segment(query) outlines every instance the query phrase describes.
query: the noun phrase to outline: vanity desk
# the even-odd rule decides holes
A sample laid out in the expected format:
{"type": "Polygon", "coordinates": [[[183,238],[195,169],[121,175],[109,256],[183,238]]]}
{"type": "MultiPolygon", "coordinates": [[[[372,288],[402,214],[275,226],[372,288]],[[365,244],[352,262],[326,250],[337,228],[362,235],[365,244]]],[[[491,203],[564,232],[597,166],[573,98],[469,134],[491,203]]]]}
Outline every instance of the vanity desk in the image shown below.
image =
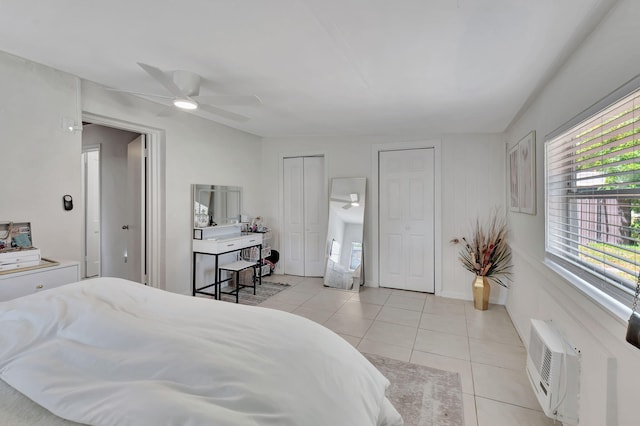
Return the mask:
{"type": "Polygon", "coordinates": [[[211,296],[219,300],[222,293],[236,295],[236,304],[239,299],[239,289],[246,287],[253,287],[255,295],[256,287],[256,282],[261,286],[261,274],[255,271],[262,265],[259,255],[256,261],[242,259],[241,252],[245,249],[257,248],[257,252],[261,254],[262,246],[262,235],[254,233],[242,233],[242,224],[238,224],[220,225],[211,227],[195,228],[192,243],[193,268],[192,281],[192,295],[201,294],[211,296]],[[253,271],[252,285],[240,284],[239,279],[240,272],[251,268],[253,271]],[[221,291],[222,284],[231,280],[235,276],[236,289],[229,291],[221,291]],[[207,259],[213,259],[213,268],[208,268],[209,274],[207,274],[207,259]],[[223,278],[223,273],[231,275],[223,278]],[[200,268],[201,270],[202,276],[198,276],[200,268]],[[199,285],[199,279],[205,283],[199,285]]]}

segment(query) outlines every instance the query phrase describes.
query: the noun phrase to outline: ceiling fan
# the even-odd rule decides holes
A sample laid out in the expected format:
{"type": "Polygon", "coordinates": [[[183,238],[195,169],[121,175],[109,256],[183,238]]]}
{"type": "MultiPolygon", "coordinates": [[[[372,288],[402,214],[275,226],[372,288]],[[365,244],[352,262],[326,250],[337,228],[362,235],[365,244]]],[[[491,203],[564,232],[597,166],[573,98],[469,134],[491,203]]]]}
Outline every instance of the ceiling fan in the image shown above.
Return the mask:
{"type": "Polygon", "coordinates": [[[235,121],[241,122],[249,120],[249,117],[219,108],[216,106],[235,105],[261,105],[261,101],[256,95],[199,95],[200,85],[200,76],[192,72],[180,70],[167,72],[150,65],[138,62],[138,65],[168,91],[170,95],[149,94],[117,89],[108,89],[115,91],[137,95],[171,100],[174,106],[183,110],[192,111],[198,109],[235,121]]]}
{"type": "Polygon", "coordinates": [[[343,202],[347,203],[341,207],[344,209],[350,209],[350,208],[359,206],[359,195],[356,193],[350,193],[348,199],[332,198],[330,198],[330,201],[343,202]]]}

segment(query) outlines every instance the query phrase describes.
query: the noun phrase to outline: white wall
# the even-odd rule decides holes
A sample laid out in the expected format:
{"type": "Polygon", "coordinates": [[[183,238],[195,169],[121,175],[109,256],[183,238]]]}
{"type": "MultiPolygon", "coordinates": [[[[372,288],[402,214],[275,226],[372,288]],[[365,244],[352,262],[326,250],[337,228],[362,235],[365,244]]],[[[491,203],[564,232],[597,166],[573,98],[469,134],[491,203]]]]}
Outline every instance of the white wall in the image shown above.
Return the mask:
{"type": "MultiPolygon", "coordinates": [[[[441,243],[442,257],[442,296],[463,299],[472,300],[471,288],[474,275],[461,266],[458,255],[463,245],[451,243],[453,239],[469,235],[477,218],[482,222],[488,219],[492,211],[505,214],[504,184],[506,175],[504,147],[498,135],[449,135],[443,138],[442,149],[442,239],[441,243]]],[[[491,286],[490,302],[504,304],[507,294],[506,290],[496,284],[491,286]]]]}
{"type": "MultiPolygon", "coordinates": [[[[442,184],[442,193],[440,210],[442,242],[435,242],[442,254],[442,278],[440,283],[436,282],[436,293],[440,295],[472,300],[471,285],[473,276],[462,268],[458,260],[459,246],[450,244],[449,240],[464,235],[477,216],[488,214],[493,207],[504,208],[504,146],[499,135],[475,135],[452,135],[436,136],[441,142],[440,164],[442,184]]],[[[280,157],[288,155],[301,155],[324,154],[328,180],[334,177],[367,177],[367,205],[365,209],[364,243],[365,275],[368,285],[378,285],[372,279],[375,266],[372,250],[373,219],[374,200],[378,197],[372,197],[372,153],[376,146],[396,143],[391,138],[381,137],[358,138],[354,137],[302,137],[284,139],[268,138],[263,141],[263,171],[262,180],[270,183],[264,187],[265,210],[263,214],[268,222],[279,228],[280,209],[279,202],[280,157]]],[[[495,286],[492,291],[492,302],[505,301],[506,293],[495,286]]],[[[278,240],[272,244],[277,249],[278,240]]],[[[407,141],[397,141],[399,145],[407,141]]]]}
{"type": "Polygon", "coordinates": [[[0,221],[30,221],[34,246],[40,248],[43,256],[56,260],[80,260],[82,208],[81,201],[81,135],[62,130],[62,117],[77,117],[77,87],[79,83],[76,77],[0,52],[0,127],[2,134],[0,138],[0,161],[2,173],[0,180],[0,221]],[[74,209],[68,212],[63,209],[62,197],[69,193],[74,199],[74,209]]]}
{"type": "Polygon", "coordinates": [[[81,106],[78,102],[77,80],[74,76],[0,52],[0,88],[3,94],[0,104],[0,125],[4,134],[0,140],[4,173],[12,179],[0,179],[0,220],[32,221],[35,244],[46,257],[81,261],[82,198],[81,193],[81,133],[67,133],[61,128],[62,117],[70,117],[80,124],[82,111],[156,129],[161,135],[160,143],[166,172],[164,178],[163,240],[166,246],[160,279],[169,291],[191,294],[191,183],[202,183],[242,186],[244,190],[244,204],[248,212],[257,211],[260,204],[260,138],[185,113],[163,118],[155,116],[163,107],[141,99],[104,90],[94,83],[83,81],[81,89],[81,106]],[[73,195],[75,208],[68,213],[62,209],[62,197],[65,193],[73,195]]]}
{"type": "MultiPolygon", "coordinates": [[[[335,217],[330,217],[328,226],[327,237],[327,242],[335,240],[340,244],[340,257],[344,256],[344,250],[342,244],[344,244],[345,223],[340,217],[334,216],[335,217]]],[[[327,244],[325,248],[325,253],[331,254],[331,244],[327,244]]],[[[342,263],[340,258],[336,263],[342,263]]]]}
{"type": "Polygon", "coordinates": [[[640,376],[640,351],[625,342],[625,321],[605,311],[549,269],[544,264],[544,136],[632,78],[640,72],[639,26],[640,4],[637,0],[620,0],[610,13],[577,51],[506,134],[506,144],[512,144],[532,130],[536,130],[537,216],[513,213],[509,216],[515,252],[515,281],[508,295],[507,308],[523,340],[528,343],[530,318],[553,320],[572,344],[581,351],[580,425],[630,426],[638,424],[637,389],[640,376]]]}

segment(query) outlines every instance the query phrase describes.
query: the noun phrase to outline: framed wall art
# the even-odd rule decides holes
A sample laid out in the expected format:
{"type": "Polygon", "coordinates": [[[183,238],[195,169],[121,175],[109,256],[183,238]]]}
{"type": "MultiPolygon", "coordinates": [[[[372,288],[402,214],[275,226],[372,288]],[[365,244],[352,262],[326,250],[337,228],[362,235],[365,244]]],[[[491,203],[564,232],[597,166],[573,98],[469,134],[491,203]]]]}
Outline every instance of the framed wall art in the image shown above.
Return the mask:
{"type": "Polygon", "coordinates": [[[535,157],[536,153],[535,148],[535,131],[532,131],[513,146],[508,148],[507,157],[507,168],[509,187],[509,193],[508,198],[509,206],[509,210],[513,212],[519,212],[536,215],[536,196],[535,157]]]}
{"type": "Polygon", "coordinates": [[[536,168],[535,159],[536,155],[535,142],[535,131],[532,131],[517,143],[518,152],[518,202],[520,212],[535,215],[536,213],[536,168]]]}
{"type": "Polygon", "coordinates": [[[518,144],[516,144],[508,150],[508,164],[507,164],[509,176],[508,175],[509,187],[509,211],[520,212],[519,203],[519,178],[518,171],[519,169],[518,164],[519,160],[518,149],[518,144]]]}

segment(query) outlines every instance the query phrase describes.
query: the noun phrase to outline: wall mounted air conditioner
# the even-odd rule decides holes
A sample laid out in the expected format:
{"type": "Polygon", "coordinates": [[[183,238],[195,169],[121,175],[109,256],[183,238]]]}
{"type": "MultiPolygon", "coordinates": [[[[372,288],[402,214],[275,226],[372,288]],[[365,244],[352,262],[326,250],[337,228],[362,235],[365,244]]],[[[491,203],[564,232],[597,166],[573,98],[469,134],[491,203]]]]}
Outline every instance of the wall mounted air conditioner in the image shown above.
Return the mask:
{"type": "Polygon", "coordinates": [[[569,345],[551,323],[539,320],[531,319],[531,330],[526,367],[527,375],[543,411],[548,416],[569,425],[574,425],[578,423],[579,360],[577,351],[569,345]]]}

